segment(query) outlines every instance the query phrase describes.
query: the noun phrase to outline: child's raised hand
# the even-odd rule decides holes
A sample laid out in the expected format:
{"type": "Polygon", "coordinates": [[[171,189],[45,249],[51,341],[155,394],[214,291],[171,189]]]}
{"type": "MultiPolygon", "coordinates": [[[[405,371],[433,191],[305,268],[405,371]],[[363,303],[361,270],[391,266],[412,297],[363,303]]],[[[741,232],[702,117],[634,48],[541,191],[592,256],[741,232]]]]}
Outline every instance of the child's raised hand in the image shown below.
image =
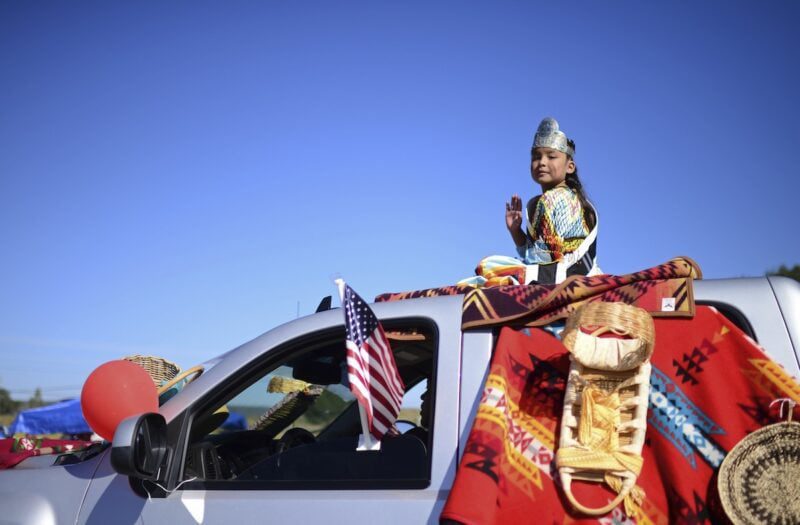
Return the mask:
{"type": "Polygon", "coordinates": [[[506,201],[506,213],[505,215],[507,227],[509,231],[514,232],[519,231],[522,223],[522,202],[520,198],[517,194],[512,195],[510,203],[506,201]]]}

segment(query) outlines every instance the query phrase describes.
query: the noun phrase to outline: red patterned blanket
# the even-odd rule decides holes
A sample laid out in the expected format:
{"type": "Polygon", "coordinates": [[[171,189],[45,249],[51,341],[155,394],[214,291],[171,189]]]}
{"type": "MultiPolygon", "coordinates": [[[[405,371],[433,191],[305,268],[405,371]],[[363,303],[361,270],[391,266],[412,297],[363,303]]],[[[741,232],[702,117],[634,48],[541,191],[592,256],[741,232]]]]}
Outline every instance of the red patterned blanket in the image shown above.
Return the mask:
{"type": "MultiPolygon", "coordinates": [[[[586,519],[571,511],[557,484],[555,458],[566,377],[569,367],[567,349],[554,337],[541,329],[502,329],[483,394],[453,488],[440,519],[472,524],[601,522],[606,523],[716,523],[722,515],[716,489],[716,473],[727,452],[748,433],[778,419],[777,408],[770,410],[770,401],[785,396],[800,402],[800,385],[767,357],[763,350],[712,307],[699,306],[694,319],[655,318],[656,336],[643,468],[637,483],[647,494],[633,518],[627,518],[621,506],[601,519],[586,519]]],[[[614,494],[601,486],[575,482],[572,487],[577,499],[589,507],[600,507],[613,499],[614,494]]]]}
{"type": "Polygon", "coordinates": [[[694,313],[692,279],[701,277],[700,269],[690,258],[678,257],[658,266],[638,272],[621,276],[605,275],[591,277],[571,276],[559,285],[517,285],[482,288],[460,285],[409,292],[382,294],[376,298],[376,302],[381,302],[423,297],[464,294],[462,328],[466,329],[505,324],[512,324],[516,326],[542,326],[567,317],[585,302],[592,301],[623,302],[635,305],[648,311],[655,317],[691,317],[694,313]]]}

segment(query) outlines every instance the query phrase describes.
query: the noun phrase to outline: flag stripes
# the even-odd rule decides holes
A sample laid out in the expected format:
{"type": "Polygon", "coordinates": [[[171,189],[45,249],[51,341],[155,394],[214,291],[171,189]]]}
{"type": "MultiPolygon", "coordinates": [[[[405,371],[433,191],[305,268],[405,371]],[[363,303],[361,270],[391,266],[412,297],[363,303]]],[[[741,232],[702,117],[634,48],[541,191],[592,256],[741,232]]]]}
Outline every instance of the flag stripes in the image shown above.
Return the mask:
{"type": "Polygon", "coordinates": [[[350,287],[344,284],[342,301],[345,318],[348,377],[351,391],[363,408],[365,413],[370,434],[379,440],[393,427],[400,409],[405,388],[399,373],[387,338],[377,318],[369,307],[350,287]]]}

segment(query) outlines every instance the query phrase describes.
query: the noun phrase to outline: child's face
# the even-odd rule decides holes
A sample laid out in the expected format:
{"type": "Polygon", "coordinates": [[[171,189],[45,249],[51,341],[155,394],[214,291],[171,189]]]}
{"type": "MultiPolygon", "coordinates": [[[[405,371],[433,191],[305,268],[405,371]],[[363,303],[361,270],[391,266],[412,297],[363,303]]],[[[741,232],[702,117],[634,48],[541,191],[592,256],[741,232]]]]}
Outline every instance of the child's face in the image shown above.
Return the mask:
{"type": "Polygon", "coordinates": [[[532,156],[531,165],[531,174],[534,180],[541,186],[543,191],[550,189],[564,182],[567,174],[575,172],[575,164],[565,153],[549,148],[535,148],[532,156]]]}

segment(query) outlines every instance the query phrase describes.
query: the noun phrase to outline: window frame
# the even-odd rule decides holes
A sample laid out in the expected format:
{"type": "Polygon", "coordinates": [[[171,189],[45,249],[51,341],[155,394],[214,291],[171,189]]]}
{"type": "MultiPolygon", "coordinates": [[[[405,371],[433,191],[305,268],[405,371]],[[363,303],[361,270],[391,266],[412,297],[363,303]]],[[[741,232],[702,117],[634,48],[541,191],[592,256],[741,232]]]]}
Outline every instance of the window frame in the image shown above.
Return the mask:
{"type": "Polygon", "coordinates": [[[176,490],[332,490],[379,490],[424,489],[430,487],[433,467],[435,420],[435,404],[440,344],[440,332],[437,322],[431,317],[420,315],[381,320],[385,330],[412,328],[422,329],[426,334],[430,334],[433,351],[431,375],[428,388],[431,397],[430,424],[426,446],[427,453],[424,478],[412,479],[375,478],[369,479],[307,480],[194,480],[181,482],[190,446],[191,428],[197,416],[233,399],[265,375],[269,369],[274,369],[304,346],[329,344],[335,340],[345,341],[345,329],[343,324],[302,334],[265,351],[240,367],[241,374],[237,374],[234,380],[225,382],[210,390],[189,407],[169,425],[168,433],[176,437],[176,446],[172,455],[168,476],[176,490]]]}

